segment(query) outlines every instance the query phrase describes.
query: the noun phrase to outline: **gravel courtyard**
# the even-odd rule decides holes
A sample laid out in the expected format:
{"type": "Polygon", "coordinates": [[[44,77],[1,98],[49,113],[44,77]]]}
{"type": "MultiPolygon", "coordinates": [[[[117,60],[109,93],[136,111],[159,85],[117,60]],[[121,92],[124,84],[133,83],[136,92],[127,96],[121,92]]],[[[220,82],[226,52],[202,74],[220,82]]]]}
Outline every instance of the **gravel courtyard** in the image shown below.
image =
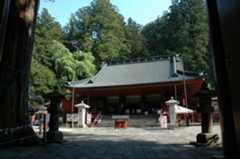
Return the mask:
{"type": "MultiPolygon", "coordinates": [[[[214,156],[218,156],[222,154],[222,150],[219,146],[207,148],[203,147],[196,147],[189,144],[190,141],[195,141],[196,134],[200,132],[200,126],[193,126],[189,127],[184,127],[173,130],[163,130],[159,128],[132,128],[124,129],[102,128],[88,128],[84,129],[78,128],[73,129],[69,128],[63,128],[59,129],[64,133],[64,142],[61,144],[51,144],[33,147],[18,147],[0,150],[0,158],[3,159],[159,159],[210,159],[214,156]]],[[[220,134],[220,130],[219,126],[214,126],[214,132],[220,134]]]]}

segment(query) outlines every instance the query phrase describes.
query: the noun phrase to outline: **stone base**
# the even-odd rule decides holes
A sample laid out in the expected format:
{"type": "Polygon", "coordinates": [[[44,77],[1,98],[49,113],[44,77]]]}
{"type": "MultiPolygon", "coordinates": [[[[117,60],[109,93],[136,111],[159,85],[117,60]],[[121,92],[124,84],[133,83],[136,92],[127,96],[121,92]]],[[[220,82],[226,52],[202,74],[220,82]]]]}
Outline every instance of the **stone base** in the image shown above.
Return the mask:
{"type": "Polygon", "coordinates": [[[178,127],[174,124],[169,124],[168,126],[168,130],[169,129],[173,130],[178,127]]]}
{"type": "Polygon", "coordinates": [[[11,133],[7,133],[7,134],[4,133],[0,133],[0,147],[3,148],[15,146],[32,146],[41,145],[42,143],[41,139],[37,137],[37,136],[31,127],[27,127],[23,128],[17,129],[11,131],[11,133]]]}
{"type": "Polygon", "coordinates": [[[76,128],[88,128],[88,126],[86,125],[77,125],[76,128]]]}
{"type": "Polygon", "coordinates": [[[62,143],[63,141],[63,133],[59,131],[51,131],[47,132],[47,136],[46,134],[47,138],[47,142],[50,143],[62,143]]]}
{"type": "Polygon", "coordinates": [[[224,159],[224,157],[222,156],[214,156],[210,159],[224,159]]]}
{"type": "Polygon", "coordinates": [[[198,134],[197,135],[197,144],[208,145],[216,145],[219,139],[219,136],[217,134],[207,133],[200,133],[198,134]]]}

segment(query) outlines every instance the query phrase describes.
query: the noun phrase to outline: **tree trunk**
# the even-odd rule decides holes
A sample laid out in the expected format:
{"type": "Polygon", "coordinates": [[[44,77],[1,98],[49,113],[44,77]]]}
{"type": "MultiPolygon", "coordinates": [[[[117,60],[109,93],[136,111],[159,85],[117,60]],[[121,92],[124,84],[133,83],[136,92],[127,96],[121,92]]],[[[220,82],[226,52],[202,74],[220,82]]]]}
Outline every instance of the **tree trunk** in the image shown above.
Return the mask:
{"type": "Polygon", "coordinates": [[[29,124],[28,107],[28,91],[31,60],[33,46],[34,28],[36,21],[36,17],[39,1],[39,0],[5,0],[0,2],[0,130],[10,130],[13,132],[18,129],[26,128],[29,124]]]}

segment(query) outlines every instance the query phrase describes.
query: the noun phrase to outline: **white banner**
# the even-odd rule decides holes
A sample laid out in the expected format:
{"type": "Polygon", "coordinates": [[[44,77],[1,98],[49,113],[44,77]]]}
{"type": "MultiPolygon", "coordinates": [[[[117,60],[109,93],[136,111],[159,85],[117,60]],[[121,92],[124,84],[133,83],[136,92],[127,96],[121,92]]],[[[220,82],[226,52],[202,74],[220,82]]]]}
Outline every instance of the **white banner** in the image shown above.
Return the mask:
{"type": "Polygon", "coordinates": [[[161,115],[159,119],[161,129],[162,128],[167,128],[167,116],[163,115],[161,115]]]}
{"type": "Polygon", "coordinates": [[[79,118],[78,114],[76,113],[74,114],[67,114],[67,122],[73,122],[71,121],[75,122],[78,122],[79,118]]]}

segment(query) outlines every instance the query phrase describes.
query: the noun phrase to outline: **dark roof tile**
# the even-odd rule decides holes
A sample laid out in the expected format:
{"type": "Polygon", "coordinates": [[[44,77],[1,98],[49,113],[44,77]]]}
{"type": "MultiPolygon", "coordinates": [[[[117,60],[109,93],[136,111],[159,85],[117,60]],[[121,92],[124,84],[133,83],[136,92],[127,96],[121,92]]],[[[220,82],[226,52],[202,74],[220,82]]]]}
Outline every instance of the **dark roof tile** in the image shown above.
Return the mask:
{"type": "MultiPolygon", "coordinates": [[[[147,62],[133,63],[123,64],[109,65],[105,65],[95,76],[90,79],[83,81],[79,82],[75,82],[70,85],[70,87],[80,87],[84,88],[95,87],[107,87],[112,86],[133,85],[146,84],[159,83],[174,82],[183,80],[184,77],[186,80],[198,78],[198,76],[193,76],[178,74],[174,76],[172,74],[172,64],[170,58],[165,58],[167,59],[163,59],[156,61],[147,62]],[[91,79],[91,82],[87,82],[90,81],[91,79]]],[[[182,63],[181,61],[177,61],[177,65],[176,66],[178,71],[183,71],[182,63]]]]}

